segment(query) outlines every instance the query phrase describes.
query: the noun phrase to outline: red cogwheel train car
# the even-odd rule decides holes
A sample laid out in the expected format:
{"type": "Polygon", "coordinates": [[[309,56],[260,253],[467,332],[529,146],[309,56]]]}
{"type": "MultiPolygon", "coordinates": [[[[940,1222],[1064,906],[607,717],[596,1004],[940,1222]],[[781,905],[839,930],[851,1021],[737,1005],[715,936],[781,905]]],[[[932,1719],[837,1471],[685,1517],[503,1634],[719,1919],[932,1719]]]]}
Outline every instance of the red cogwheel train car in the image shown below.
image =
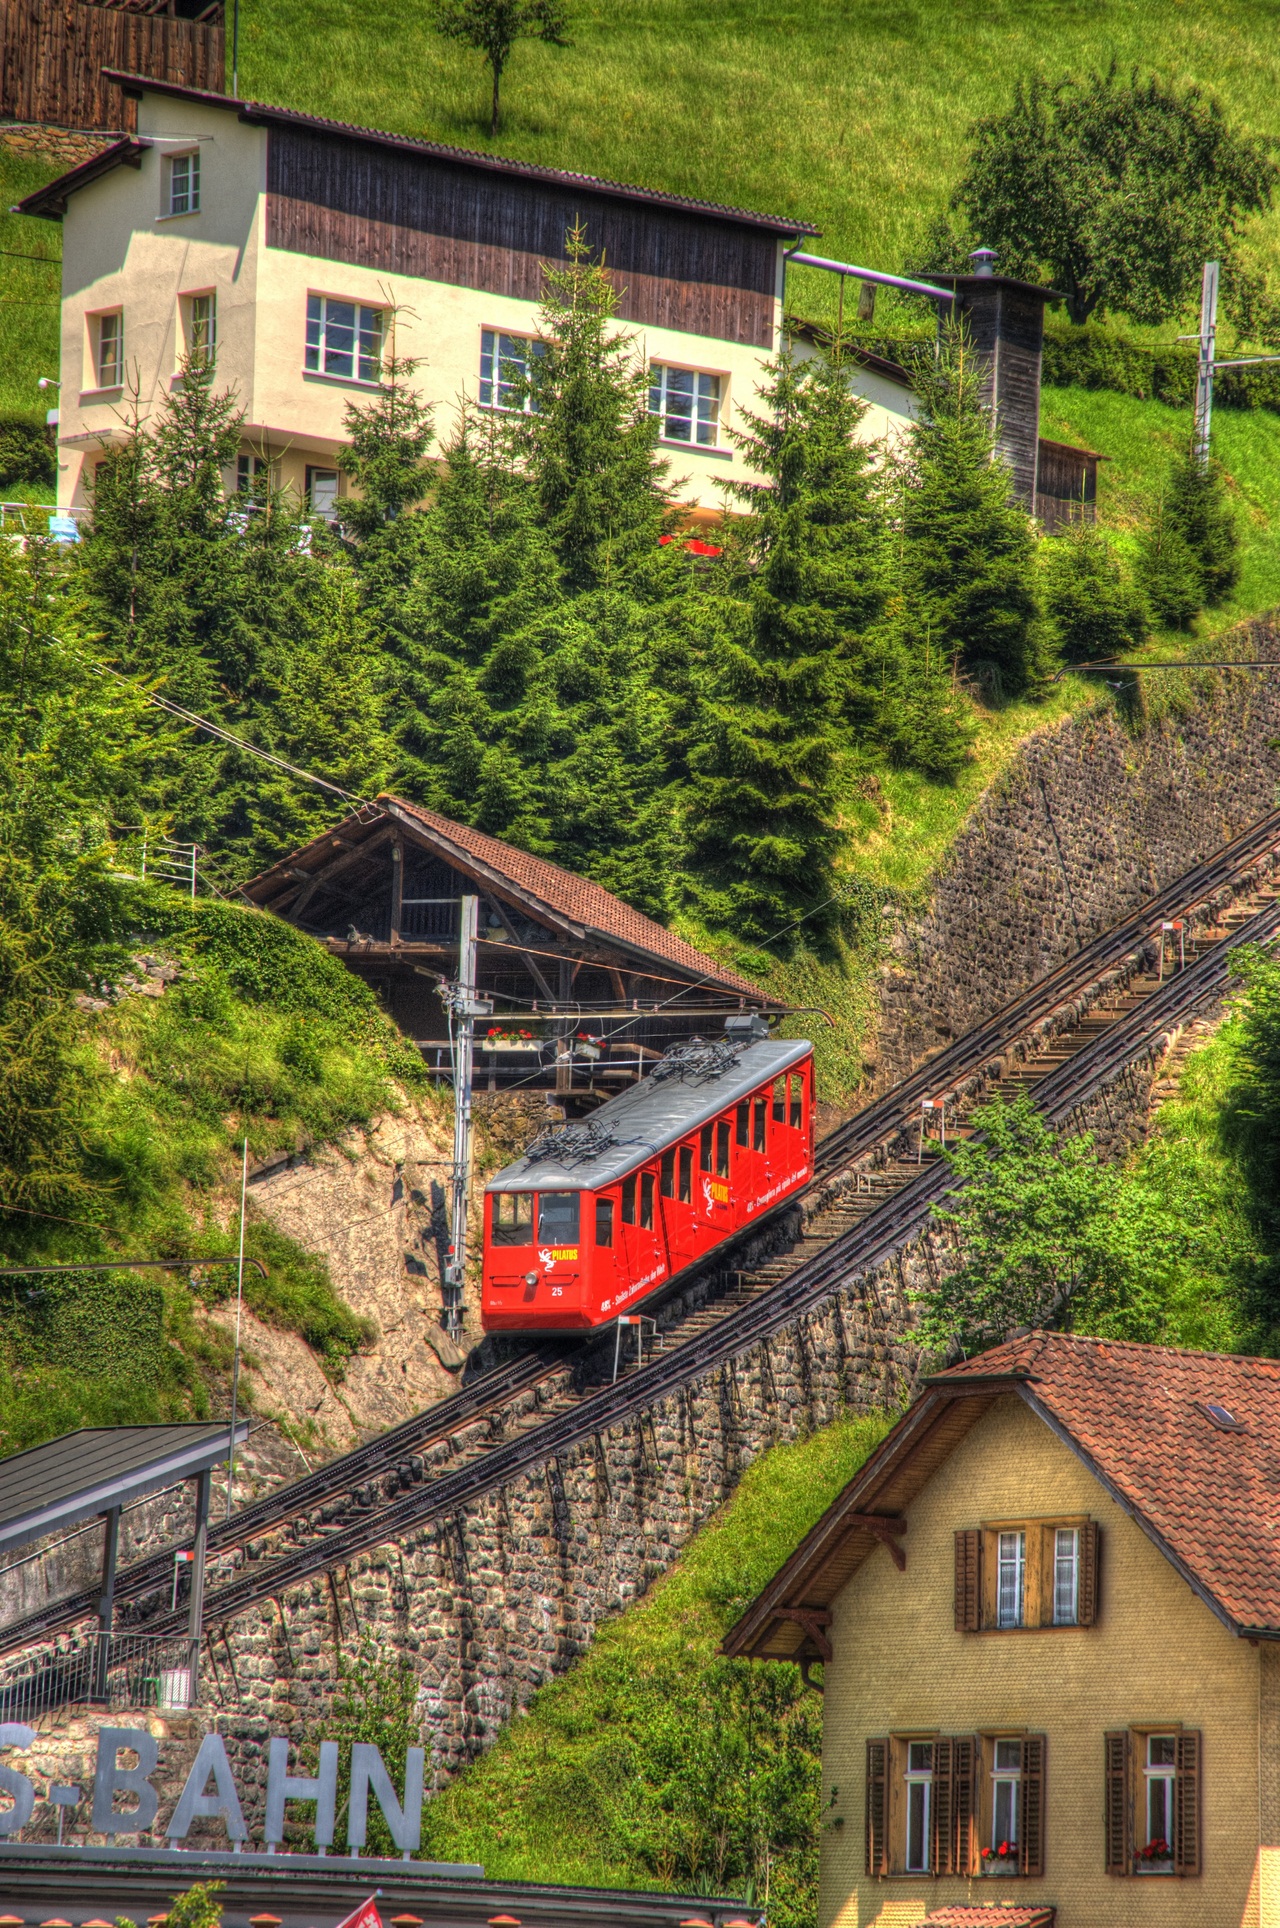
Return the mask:
{"type": "Polygon", "coordinates": [[[523,1156],[490,1179],[485,1194],[482,1320],[486,1332],[585,1332],[631,1311],[681,1270],[803,1188],[813,1176],[813,1055],[809,1041],[754,1038],[709,1044],[696,1040],[673,1047],[642,1082],[603,1105],[587,1119],[543,1134],[523,1156]]]}

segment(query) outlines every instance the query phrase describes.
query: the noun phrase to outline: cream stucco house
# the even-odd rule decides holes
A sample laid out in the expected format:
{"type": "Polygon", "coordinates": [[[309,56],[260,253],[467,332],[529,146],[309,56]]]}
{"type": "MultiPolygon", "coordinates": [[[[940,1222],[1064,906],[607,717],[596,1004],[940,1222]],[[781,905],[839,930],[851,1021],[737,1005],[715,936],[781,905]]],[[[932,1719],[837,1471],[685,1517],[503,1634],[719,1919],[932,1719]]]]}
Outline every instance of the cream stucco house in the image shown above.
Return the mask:
{"type": "Polygon", "coordinates": [[[824,1665],[821,1923],[838,1928],[1280,1928],[1280,1362],[1034,1333],[927,1380],[921,1395],[726,1638],[726,1653],[824,1665]]]}
{"type": "Polygon", "coordinates": [[[219,387],[232,387],[245,412],[244,442],[229,487],[248,488],[263,465],[324,513],[344,486],[339,467],[345,404],[369,397],[389,352],[422,360],[416,380],[435,409],[438,438],[448,441],[462,397],[484,409],[510,406],[536,330],[544,261],[563,258],[566,228],[580,220],[620,287],[619,311],[648,367],[676,497],[705,514],[722,509],[721,482],[748,474],[726,433],[740,407],[754,405],[763,363],[780,347],[785,250],[813,229],[794,222],[314,119],[298,113],[135,77],[113,77],[137,106],[137,131],[24,201],[23,209],[64,223],[59,503],[83,506],[103,444],[118,435],[134,396],[144,417],[154,414],[192,348],[214,353],[219,387]]]}

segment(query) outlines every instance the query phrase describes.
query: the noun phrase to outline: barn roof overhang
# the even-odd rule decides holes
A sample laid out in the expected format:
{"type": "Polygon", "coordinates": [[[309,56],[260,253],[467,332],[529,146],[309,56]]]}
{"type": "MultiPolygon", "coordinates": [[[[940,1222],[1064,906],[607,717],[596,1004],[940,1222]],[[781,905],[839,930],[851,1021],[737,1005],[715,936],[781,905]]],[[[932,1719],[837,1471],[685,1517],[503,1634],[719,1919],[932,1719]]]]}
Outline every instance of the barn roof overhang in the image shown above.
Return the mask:
{"type": "MultiPolygon", "coordinates": [[[[398,841],[416,846],[468,878],[497,903],[526,916],[548,932],[553,946],[567,956],[671,983],[692,984],[764,1010],[781,1012],[787,1007],[768,997],[758,986],[693,947],[597,885],[490,836],[390,796],[381,796],[244,885],[249,900],[288,920],[306,925],[305,912],[317,893],[369,876],[368,862],[398,841]]],[[[334,943],[352,956],[390,958],[414,948],[403,938],[394,943],[334,943]]],[[[501,948],[520,956],[522,947],[508,936],[501,948]]],[[[418,948],[454,948],[437,943],[418,948]]]]}

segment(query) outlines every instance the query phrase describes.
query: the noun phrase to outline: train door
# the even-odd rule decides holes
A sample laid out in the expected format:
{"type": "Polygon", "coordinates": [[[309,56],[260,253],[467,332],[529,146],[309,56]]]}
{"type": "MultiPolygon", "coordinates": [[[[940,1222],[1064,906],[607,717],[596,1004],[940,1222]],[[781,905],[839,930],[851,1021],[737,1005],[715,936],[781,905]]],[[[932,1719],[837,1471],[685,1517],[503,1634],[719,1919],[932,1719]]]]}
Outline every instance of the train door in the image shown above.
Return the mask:
{"type": "Polygon", "coordinates": [[[733,1164],[733,1210],[737,1218],[750,1211],[767,1190],[768,1174],[768,1144],[767,1121],[769,1098],[768,1091],[760,1091],[741,1101],[735,1106],[733,1164]]]}
{"type": "Polygon", "coordinates": [[[591,1233],[585,1288],[585,1307],[591,1319],[609,1316],[619,1292],[624,1276],[621,1248],[620,1187],[614,1186],[607,1191],[584,1197],[584,1211],[588,1216],[583,1232],[589,1228],[591,1233]]]}
{"type": "Polygon", "coordinates": [[[651,1166],[624,1177],[620,1187],[617,1263],[619,1292],[615,1294],[615,1305],[631,1299],[666,1275],[667,1265],[662,1249],[658,1217],[658,1172],[651,1166]]]}
{"type": "Polygon", "coordinates": [[[698,1174],[697,1196],[700,1216],[706,1229],[700,1243],[704,1248],[727,1234],[733,1223],[730,1201],[730,1175],[732,1115],[727,1113],[702,1127],[699,1133],[698,1174]]]}
{"type": "Polygon", "coordinates": [[[691,1139],[668,1148],[661,1156],[659,1168],[659,1195],[661,1218],[668,1260],[672,1273],[691,1262],[699,1253],[698,1220],[695,1204],[695,1164],[697,1148],[696,1140],[691,1139]]]}
{"type": "Polygon", "coordinates": [[[770,1096],[768,1128],[768,1168],[773,1185],[785,1185],[807,1175],[811,1165],[811,1107],[808,1096],[806,1079],[807,1065],[802,1065],[774,1079],[770,1096]]]}

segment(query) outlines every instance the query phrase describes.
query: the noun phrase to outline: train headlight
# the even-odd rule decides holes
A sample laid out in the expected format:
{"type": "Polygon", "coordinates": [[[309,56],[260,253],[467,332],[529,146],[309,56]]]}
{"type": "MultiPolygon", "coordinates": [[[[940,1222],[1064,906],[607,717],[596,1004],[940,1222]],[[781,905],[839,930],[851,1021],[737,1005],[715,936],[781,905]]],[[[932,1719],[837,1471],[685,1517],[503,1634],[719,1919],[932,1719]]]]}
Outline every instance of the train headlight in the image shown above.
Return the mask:
{"type": "Polygon", "coordinates": [[[539,1274],[535,1271],[529,1271],[524,1276],[524,1281],[530,1288],[537,1285],[539,1278],[539,1274]]]}

